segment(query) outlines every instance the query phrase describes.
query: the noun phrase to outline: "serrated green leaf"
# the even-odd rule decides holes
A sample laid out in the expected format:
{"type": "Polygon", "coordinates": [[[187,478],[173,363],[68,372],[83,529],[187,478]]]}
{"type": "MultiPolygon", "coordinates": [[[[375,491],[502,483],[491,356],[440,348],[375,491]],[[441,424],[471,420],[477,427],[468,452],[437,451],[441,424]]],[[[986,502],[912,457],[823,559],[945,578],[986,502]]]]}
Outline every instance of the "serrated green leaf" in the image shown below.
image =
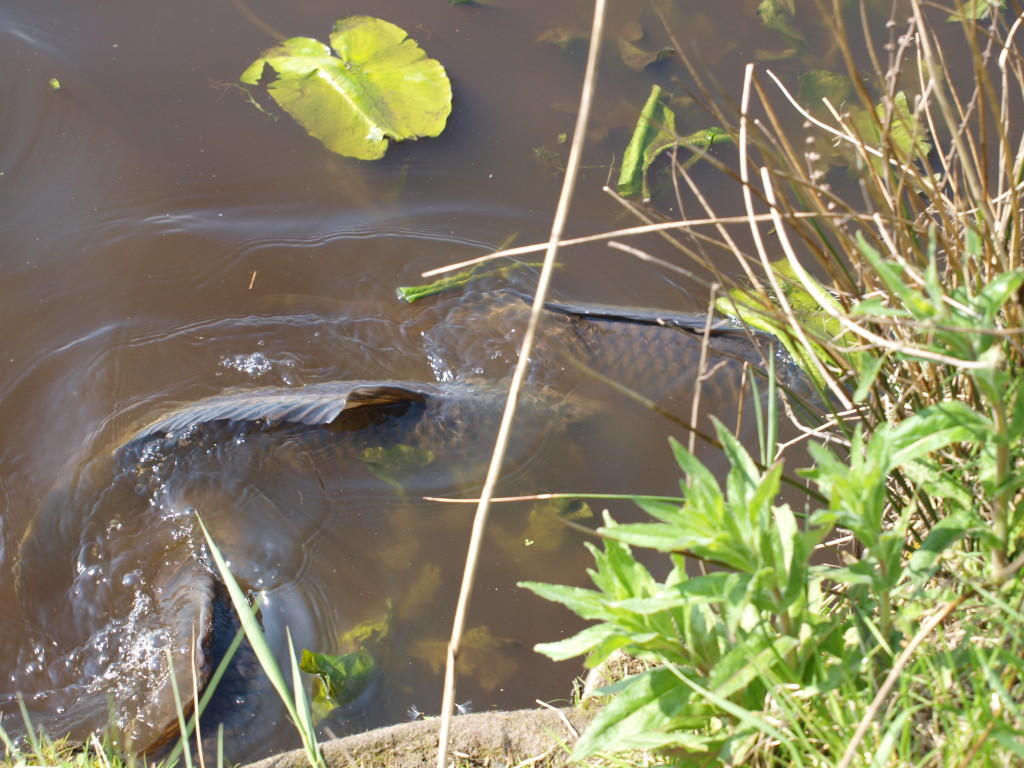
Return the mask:
{"type": "Polygon", "coordinates": [[[970,441],[976,437],[983,439],[995,433],[993,425],[985,416],[961,401],[947,401],[930,406],[906,420],[893,430],[881,429],[874,434],[872,441],[888,442],[891,452],[891,462],[885,471],[919,458],[923,458],[929,453],[956,442],[970,441]]]}
{"type": "Polygon", "coordinates": [[[520,587],[527,589],[547,600],[563,604],[582,618],[596,620],[603,620],[607,618],[607,608],[599,593],[593,590],[563,585],[526,581],[518,583],[520,587]]]}
{"type": "Polygon", "coordinates": [[[331,151],[369,161],[383,156],[391,140],[399,141],[441,134],[451,110],[451,86],[442,64],[428,57],[402,29],[383,20],[365,16],[353,16],[337,21],[330,38],[336,57],[325,44],[310,38],[291,38],[263,53],[241,76],[242,83],[257,85],[267,65],[276,72],[278,78],[267,86],[277,103],[331,151]]]}
{"type": "MultiPolygon", "coordinates": [[[[573,636],[560,641],[536,644],[534,648],[537,652],[543,654],[556,661],[564,660],[589,653],[610,638],[619,635],[618,630],[611,624],[604,623],[588,627],[573,636]]],[[[622,637],[623,646],[628,642],[628,638],[622,637]]],[[[522,582],[519,586],[525,586],[522,582]]]]}
{"type": "Polygon", "coordinates": [[[933,526],[919,548],[912,554],[907,563],[906,570],[913,580],[919,583],[930,576],[943,554],[966,535],[979,522],[966,512],[961,512],[944,518],[933,526]]]}

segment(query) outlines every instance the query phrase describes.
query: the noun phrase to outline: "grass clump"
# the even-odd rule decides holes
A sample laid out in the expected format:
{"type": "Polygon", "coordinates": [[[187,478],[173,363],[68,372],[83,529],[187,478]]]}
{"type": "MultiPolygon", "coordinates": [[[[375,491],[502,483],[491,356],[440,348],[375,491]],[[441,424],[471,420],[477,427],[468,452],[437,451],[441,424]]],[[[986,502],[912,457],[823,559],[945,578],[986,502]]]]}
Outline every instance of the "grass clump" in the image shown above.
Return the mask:
{"type": "MultiPolygon", "coordinates": [[[[682,503],[636,501],[652,521],[620,525],[607,516],[595,554],[594,590],[533,583],[524,586],[596,623],[574,637],[538,647],[554,659],[584,655],[593,667],[619,649],[655,665],[603,689],[608,704],[574,750],[574,758],[622,750],[656,750],[688,765],[1006,765],[1024,760],[1024,698],[1020,627],[1024,597],[1024,420],[1022,323],[1022,221],[1024,68],[1017,42],[1020,21],[995,6],[938,8],[915,1],[894,3],[884,47],[873,45],[873,4],[819,6],[816,21],[844,70],[803,80],[802,94],[769,70],[747,67],[741,101],[735,110],[702,89],[712,120],[733,135],[739,157],[703,157],[738,182],[743,215],[718,213],[706,202],[689,166],[673,158],[671,201],[681,211],[700,205],[702,226],[664,220],[666,238],[721,286],[717,307],[777,334],[819,389],[818,404],[786,411],[808,438],[806,458],[796,467],[811,492],[800,509],[778,501],[780,477],[794,462],[780,449],[763,470],[720,424],[716,429],[732,468],[722,483],[677,442],[671,445],[684,478],[682,503]],[[658,580],[635,556],[636,547],[664,553],[671,559],[667,577],[658,580]],[[735,256],[739,281],[720,268],[723,252],[735,256]]],[[[657,218],[658,194],[644,216],[657,218]]]]}

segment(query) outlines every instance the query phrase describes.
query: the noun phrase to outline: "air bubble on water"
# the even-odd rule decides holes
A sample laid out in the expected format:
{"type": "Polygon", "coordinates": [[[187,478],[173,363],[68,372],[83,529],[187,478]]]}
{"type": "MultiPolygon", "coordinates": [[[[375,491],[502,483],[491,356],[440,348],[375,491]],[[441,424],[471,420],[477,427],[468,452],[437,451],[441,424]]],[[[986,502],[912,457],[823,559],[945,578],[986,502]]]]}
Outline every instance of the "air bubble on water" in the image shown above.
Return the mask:
{"type": "Polygon", "coordinates": [[[262,352],[259,352],[248,355],[237,355],[221,358],[221,364],[223,367],[230,368],[254,377],[262,376],[270,371],[272,367],[272,363],[262,352]]]}

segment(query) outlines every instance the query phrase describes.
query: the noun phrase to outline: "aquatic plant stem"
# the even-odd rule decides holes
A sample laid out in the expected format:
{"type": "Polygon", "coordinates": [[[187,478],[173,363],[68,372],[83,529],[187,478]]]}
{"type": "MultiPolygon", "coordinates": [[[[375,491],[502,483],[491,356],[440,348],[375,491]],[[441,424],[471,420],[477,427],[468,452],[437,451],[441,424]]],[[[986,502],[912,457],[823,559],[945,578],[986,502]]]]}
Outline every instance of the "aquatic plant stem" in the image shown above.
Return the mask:
{"type": "Polygon", "coordinates": [[[447,654],[444,686],[438,742],[437,768],[447,768],[448,741],[455,700],[456,665],[477,567],[490,504],[504,460],[520,391],[527,370],[539,320],[554,269],[559,245],[568,215],[579,168],[587,125],[596,84],[598,58],[602,39],[606,0],[595,0],[593,20],[588,57],[576,124],[562,188],[552,225],[551,232],[528,323],[523,339],[491,460],[475,516],[447,654]]]}

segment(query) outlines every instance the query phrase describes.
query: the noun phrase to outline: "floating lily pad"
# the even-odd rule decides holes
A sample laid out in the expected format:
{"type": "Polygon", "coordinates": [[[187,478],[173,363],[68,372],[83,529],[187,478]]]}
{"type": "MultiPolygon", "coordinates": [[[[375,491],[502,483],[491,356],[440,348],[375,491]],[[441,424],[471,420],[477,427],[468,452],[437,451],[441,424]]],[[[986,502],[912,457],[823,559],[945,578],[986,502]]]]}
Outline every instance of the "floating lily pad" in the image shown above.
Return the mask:
{"type": "Polygon", "coordinates": [[[374,17],[354,16],[337,21],[330,37],[331,48],[313,38],[294,37],[264,52],[241,76],[242,83],[258,85],[268,65],[278,76],[267,88],[277,103],[330,150],[346,156],[369,160],[382,158],[390,142],[436,136],[442,133],[451,110],[451,86],[442,64],[426,55],[402,28],[374,17]]]}

